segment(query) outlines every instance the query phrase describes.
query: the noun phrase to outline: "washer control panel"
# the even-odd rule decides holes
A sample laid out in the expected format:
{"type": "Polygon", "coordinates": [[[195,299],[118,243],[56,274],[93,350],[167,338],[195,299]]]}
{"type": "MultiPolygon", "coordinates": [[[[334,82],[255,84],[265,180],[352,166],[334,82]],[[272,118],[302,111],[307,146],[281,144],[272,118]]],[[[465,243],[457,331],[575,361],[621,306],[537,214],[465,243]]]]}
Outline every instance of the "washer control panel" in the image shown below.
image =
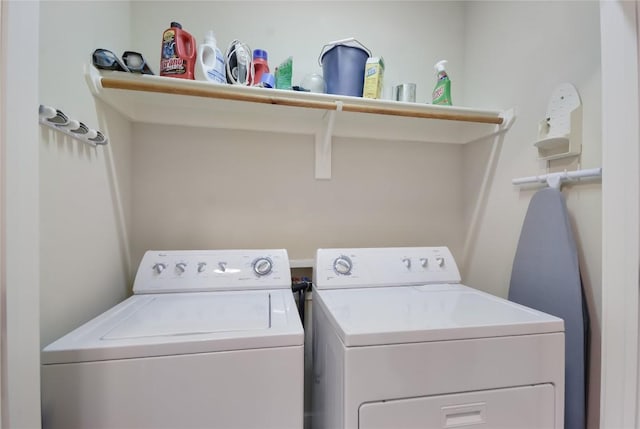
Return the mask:
{"type": "Polygon", "coordinates": [[[417,285],[437,283],[459,283],[461,279],[456,263],[448,247],[406,247],[404,248],[368,248],[318,249],[316,256],[314,275],[314,285],[320,289],[375,287],[401,285],[417,285]]]}
{"type": "Polygon", "coordinates": [[[271,289],[291,288],[291,275],[288,255],[286,249],[268,249],[266,250],[214,250],[192,251],[149,251],[145,253],[139,266],[134,283],[134,293],[178,292],[228,290],[271,289]]]}

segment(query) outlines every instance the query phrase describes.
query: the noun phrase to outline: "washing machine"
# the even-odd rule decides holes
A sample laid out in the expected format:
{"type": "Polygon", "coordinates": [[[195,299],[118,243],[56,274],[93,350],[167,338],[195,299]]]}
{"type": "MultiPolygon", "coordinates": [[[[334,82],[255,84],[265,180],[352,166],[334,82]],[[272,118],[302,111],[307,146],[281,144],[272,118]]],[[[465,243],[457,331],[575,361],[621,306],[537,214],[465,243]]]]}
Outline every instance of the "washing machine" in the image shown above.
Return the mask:
{"type": "Polygon", "coordinates": [[[461,284],[459,272],[451,252],[445,247],[413,248],[319,249],[316,255],[313,292],[313,348],[312,425],[314,429],[358,428],[362,429],[463,428],[562,428],[564,396],[564,325],[561,319],[502,299],[461,284]]]}
{"type": "Polygon", "coordinates": [[[303,330],[292,294],[289,260],[286,250],[218,250],[212,251],[149,251],[143,257],[134,280],[134,295],[46,347],[42,350],[42,411],[44,428],[66,429],[79,428],[182,428],[250,428],[299,429],[303,421],[303,330]]]}

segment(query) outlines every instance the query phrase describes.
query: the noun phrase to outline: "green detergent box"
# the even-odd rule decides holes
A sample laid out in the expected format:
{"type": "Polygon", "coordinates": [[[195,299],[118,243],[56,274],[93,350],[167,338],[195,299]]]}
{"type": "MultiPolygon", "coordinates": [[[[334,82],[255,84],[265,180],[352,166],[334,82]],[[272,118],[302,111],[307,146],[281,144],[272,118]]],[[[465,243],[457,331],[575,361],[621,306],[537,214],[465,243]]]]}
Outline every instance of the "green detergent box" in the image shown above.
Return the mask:
{"type": "Polygon", "coordinates": [[[384,72],[384,61],[382,57],[371,57],[367,59],[365,66],[365,71],[363,93],[363,98],[377,99],[381,98],[384,72]]]}

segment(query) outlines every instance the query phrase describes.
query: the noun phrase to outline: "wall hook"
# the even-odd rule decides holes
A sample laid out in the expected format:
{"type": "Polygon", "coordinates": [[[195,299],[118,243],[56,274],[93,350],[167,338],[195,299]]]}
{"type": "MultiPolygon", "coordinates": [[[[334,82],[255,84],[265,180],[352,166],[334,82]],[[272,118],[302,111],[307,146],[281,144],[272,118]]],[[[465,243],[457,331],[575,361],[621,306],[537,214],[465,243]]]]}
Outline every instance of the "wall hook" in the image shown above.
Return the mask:
{"type": "Polygon", "coordinates": [[[101,131],[90,128],[82,122],[70,118],[60,110],[46,105],[39,105],[39,122],[44,125],[61,132],[73,138],[93,146],[100,145],[105,145],[109,142],[107,138],[101,131]]]}

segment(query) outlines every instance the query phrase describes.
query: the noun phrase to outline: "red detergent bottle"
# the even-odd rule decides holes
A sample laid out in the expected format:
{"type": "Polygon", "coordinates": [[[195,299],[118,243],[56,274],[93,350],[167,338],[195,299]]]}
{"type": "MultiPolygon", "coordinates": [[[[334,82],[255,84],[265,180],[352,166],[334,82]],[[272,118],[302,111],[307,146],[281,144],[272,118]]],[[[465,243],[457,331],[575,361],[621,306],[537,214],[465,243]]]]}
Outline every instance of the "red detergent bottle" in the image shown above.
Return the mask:
{"type": "Polygon", "coordinates": [[[177,22],[171,22],[170,28],[164,31],[163,36],[161,52],[160,69],[160,76],[180,78],[193,80],[196,60],[196,41],[194,37],[182,28],[181,24],[177,22]]]}
{"type": "Polygon", "coordinates": [[[268,55],[266,51],[259,49],[255,49],[253,52],[253,58],[254,70],[253,85],[257,85],[261,83],[262,75],[270,72],[268,64],[268,55]]]}

